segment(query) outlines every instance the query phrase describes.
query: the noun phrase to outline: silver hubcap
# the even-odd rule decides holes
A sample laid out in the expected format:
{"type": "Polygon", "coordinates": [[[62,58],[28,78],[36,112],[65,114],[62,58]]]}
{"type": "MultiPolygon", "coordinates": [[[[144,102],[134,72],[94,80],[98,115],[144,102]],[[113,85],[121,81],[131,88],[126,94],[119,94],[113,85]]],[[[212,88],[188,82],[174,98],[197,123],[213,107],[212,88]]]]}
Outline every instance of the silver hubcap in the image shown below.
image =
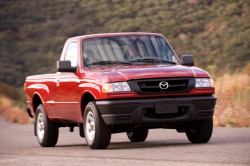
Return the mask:
{"type": "Polygon", "coordinates": [[[91,143],[94,139],[95,135],[95,123],[94,116],[92,112],[88,112],[86,119],[86,137],[91,143]]]}
{"type": "Polygon", "coordinates": [[[39,140],[42,141],[44,137],[44,118],[42,113],[39,113],[37,118],[37,122],[36,127],[37,125],[37,129],[36,132],[37,130],[37,135],[39,140]]]}

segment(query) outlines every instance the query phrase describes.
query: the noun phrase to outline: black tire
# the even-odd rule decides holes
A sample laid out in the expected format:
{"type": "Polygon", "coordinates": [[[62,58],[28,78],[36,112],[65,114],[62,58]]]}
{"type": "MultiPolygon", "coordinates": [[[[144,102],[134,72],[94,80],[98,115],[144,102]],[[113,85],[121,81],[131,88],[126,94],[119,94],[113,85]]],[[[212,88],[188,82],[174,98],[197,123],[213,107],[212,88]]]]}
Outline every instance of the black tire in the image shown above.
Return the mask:
{"type": "Polygon", "coordinates": [[[211,120],[208,120],[192,122],[187,123],[185,131],[186,131],[187,138],[188,138],[191,143],[207,143],[210,139],[212,135],[213,129],[213,119],[209,119],[211,120]]]}
{"type": "Polygon", "coordinates": [[[142,128],[137,129],[139,128],[135,129],[134,131],[128,132],[127,131],[127,136],[131,142],[144,142],[146,139],[148,135],[148,129],[142,128]]]}
{"type": "Polygon", "coordinates": [[[58,140],[59,131],[57,123],[50,121],[42,104],[41,104],[37,107],[36,112],[36,119],[35,123],[36,131],[35,129],[36,133],[37,139],[39,143],[42,147],[51,147],[55,146],[58,140]],[[43,134],[38,133],[42,130],[39,130],[39,126],[41,129],[41,119],[43,119],[44,126],[43,124],[44,133],[43,138],[41,135],[43,134]]]}
{"type": "Polygon", "coordinates": [[[86,107],[84,113],[84,133],[86,141],[88,145],[91,149],[105,149],[109,146],[111,137],[111,126],[107,126],[103,120],[94,102],[89,102],[86,107]],[[92,135],[89,133],[93,132],[93,127],[94,129],[93,137],[89,136],[92,135]],[[92,121],[92,126],[91,124],[92,121]],[[93,125],[94,123],[94,127],[93,125]]]}

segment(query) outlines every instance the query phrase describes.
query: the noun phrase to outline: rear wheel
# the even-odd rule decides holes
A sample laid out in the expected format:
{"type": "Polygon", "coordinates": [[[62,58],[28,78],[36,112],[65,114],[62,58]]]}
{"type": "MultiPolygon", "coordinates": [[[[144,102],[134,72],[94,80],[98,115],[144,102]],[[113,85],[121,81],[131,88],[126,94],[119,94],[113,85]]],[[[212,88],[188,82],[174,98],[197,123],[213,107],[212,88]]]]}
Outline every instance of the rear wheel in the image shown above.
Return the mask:
{"type": "Polygon", "coordinates": [[[110,142],[111,136],[111,127],[106,125],[101,116],[94,103],[93,102],[89,102],[85,109],[84,114],[84,133],[86,141],[88,145],[91,149],[106,149],[108,146],[110,142]]]}
{"type": "Polygon", "coordinates": [[[59,132],[57,123],[50,121],[46,114],[45,110],[42,104],[41,104],[37,107],[36,112],[35,130],[37,138],[37,139],[39,143],[42,147],[52,147],[56,145],[58,138],[58,136],[59,132]]]}
{"type": "Polygon", "coordinates": [[[185,131],[188,138],[191,143],[207,143],[210,139],[212,135],[213,129],[213,119],[209,119],[211,120],[199,121],[193,122],[189,122],[186,126],[186,127],[185,131]]]}
{"type": "Polygon", "coordinates": [[[130,132],[127,132],[127,136],[131,142],[141,142],[145,141],[148,135],[148,129],[140,128],[139,130],[138,128],[130,132]]]}

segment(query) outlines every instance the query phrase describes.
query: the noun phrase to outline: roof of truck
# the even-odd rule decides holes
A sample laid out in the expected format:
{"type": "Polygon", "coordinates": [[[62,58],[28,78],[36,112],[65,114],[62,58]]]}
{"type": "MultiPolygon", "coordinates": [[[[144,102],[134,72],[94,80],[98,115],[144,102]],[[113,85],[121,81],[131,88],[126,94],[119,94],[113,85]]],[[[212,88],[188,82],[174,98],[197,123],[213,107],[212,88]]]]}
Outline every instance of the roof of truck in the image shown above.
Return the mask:
{"type": "Polygon", "coordinates": [[[92,38],[99,37],[114,36],[119,36],[134,35],[150,35],[159,36],[163,36],[160,34],[156,33],[140,32],[124,32],[120,33],[110,33],[94,34],[86,35],[73,37],[68,39],[68,40],[77,39],[81,39],[92,38]]]}

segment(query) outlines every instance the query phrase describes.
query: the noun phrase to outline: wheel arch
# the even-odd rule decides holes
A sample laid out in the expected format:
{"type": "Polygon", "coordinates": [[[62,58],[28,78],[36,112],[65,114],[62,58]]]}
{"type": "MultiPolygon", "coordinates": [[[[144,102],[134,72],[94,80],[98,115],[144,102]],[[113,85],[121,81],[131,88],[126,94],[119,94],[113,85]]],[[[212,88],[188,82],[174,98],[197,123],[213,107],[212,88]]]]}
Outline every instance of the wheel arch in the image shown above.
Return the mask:
{"type": "Polygon", "coordinates": [[[32,106],[35,114],[36,112],[36,108],[41,104],[45,105],[44,104],[44,102],[41,96],[39,95],[41,94],[35,93],[33,96],[32,101],[32,106]]]}
{"type": "Polygon", "coordinates": [[[94,95],[90,92],[86,91],[88,92],[86,92],[82,95],[81,102],[81,112],[83,118],[85,108],[90,101],[96,101],[96,99],[94,95]]]}

